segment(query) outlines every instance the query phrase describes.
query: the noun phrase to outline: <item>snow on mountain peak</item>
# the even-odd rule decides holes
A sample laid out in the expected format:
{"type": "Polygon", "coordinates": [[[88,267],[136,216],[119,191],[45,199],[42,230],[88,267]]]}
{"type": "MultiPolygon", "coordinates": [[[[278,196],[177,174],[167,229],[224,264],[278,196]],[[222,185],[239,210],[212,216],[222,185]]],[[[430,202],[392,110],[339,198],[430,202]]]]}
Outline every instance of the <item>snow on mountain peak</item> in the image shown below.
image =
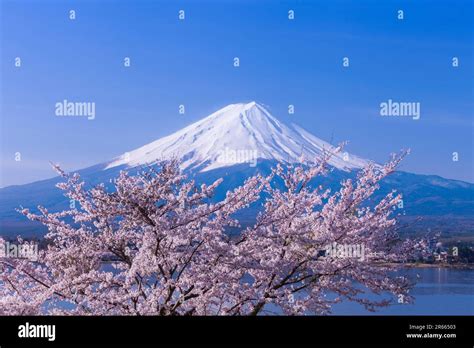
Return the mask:
{"type": "MultiPolygon", "coordinates": [[[[181,169],[191,169],[203,172],[240,163],[247,163],[251,166],[256,166],[259,160],[274,160],[293,163],[300,161],[301,157],[309,161],[318,157],[326,150],[330,150],[335,147],[295,125],[286,125],[271,115],[267,109],[259,103],[253,101],[249,103],[231,104],[192,124],[170,135],[159,139],[135,150],[125,153],[107,164],[106,169],[122,165],[133,167],[146,164],[151,164],[157,161],[174,157],[181,160],[181,169]]],[[[329,164],[339,169],[346,170],[357,169],[366,165],[368,161],[347,153],[341,153],[330,159],[329,164]]]]}

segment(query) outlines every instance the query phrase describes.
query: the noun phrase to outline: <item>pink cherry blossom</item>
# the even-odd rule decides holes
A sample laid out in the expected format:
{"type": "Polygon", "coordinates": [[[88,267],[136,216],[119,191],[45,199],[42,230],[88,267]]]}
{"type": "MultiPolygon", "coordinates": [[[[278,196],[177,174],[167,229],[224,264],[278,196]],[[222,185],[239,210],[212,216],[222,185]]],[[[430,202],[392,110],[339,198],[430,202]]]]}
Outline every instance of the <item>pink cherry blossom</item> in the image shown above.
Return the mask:
{"type": "Polygon", "coordinates": [[[393,209],[402,197],[392,192],[378,202],[369,203],[381,180],[394,171],[403,156],[395,157],[384,166],[371,165],[361,170],[356,180],[347,179],[342,182],[339,191],[332,192],[317,183],[328,171],[328,160],[333,154],[329,153],[314,163],[302,163],[298,165],[279,165],[267,176],[256,175],[247,179],[243,185],[227,193],[224,200],[216,202],[211,199],[222,178],[210,185],[198,185],[181,173],[176,159],[147,168],[133,176],[123,172],[113,181],[114,189],[108,190],[103,184],[88,189],[77,174],[69,175],[56,166],[56,170],[66,181],[57,185],[68,198],[77,202],[76,208],[54,213],[40,207],[40,214],[35,214],[26,209],[20,211],[30,219],[41,222],[48,228],[46,249],[40,251],[37,260],[2,258],[0,262],[0,315],[40,315],[44,314],[79,315],[254,315],[268,313],[273,307],[285,314],[328,314],[333,303],[344,300],[357,301],[370,310],[390,304],[387,300],[370,301],[363,297],[364,292],[385,293],[404,296],[405,301],[412,301],[408,292],[412,285],[406,278],[393,276],[394,263],[406,261],[425,248],[423,241],[399,240],[393,209]],[[263,205],[254,225],[243,229],[237,237],[232,237],[226,232],[228,228],[241,226],[234,216],[237,212],[263,200],[263,205]],[[332,255],[326,250],[329,245],[355,245],[364,248],[363,258],[332,255]]]}

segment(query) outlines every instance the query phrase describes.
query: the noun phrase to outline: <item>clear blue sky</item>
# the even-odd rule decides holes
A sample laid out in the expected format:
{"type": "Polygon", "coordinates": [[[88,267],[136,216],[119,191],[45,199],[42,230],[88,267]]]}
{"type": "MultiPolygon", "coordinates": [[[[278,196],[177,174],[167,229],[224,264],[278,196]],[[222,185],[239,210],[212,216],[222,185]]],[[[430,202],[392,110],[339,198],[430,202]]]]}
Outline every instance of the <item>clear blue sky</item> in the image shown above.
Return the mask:
{"type": "Polygon", "coordinates": [[[275,116],[285,121],[294,121],[321,138],[333,142],[349,140],[348,152],[381,162],[385,161],[390,153],[409,147],[413,151],[401,169],[417,173],[432,174],[473,182],[473,112],[474,108],[473,29],[474,18],[472,1],[332,1],[217,1],[9,1],[1,0],[1,157],[1,186],[23,183],[54,176],[47,161],[59,162],[67,170],[78,169],[104,161],[166,135],[230,103],[255,100],[268,105],[275,116]],[[421,102],[421,120],[379,117],[379,103],[389,100],[421,102]],[[96,102],[96,119],[55,117],[55,103],[63,100],[96,102]],[[342,59],[345,55],[350,58],[350,68],[342,68],[342,59]],[[287,115],[287,104],[295,104],[295,115],[287,115]],[[459,57],[459,68],[453,68],[450,63],[453,56],[459,57]],[[186,21],[177,20],[180,8],[186,11],[186,21]],[[123,68],[123,58],[131,57],[131,68],[123,68]],[[241,61],[240,69],[233,68],[233,59],[236,55],[241,61]],[[288,9],[295,10],[295,21],[287,20],[288,9]],[[186,115],[178,114],[178,104],[186,105],[186,115]],[[14,66],[14,57],[22,57],[21,69],[14,66]],[[73,8],[76,12],[76,20],[70,21],[68,13],[73,8]],[[405,20],[397,20],[398,9],[404,10],[405,20]],[[452,162],[452,152],[459,152],[459,162],[452,162]],[[17,151],[23,156],[20,162],[13,160],[17,151]]]}

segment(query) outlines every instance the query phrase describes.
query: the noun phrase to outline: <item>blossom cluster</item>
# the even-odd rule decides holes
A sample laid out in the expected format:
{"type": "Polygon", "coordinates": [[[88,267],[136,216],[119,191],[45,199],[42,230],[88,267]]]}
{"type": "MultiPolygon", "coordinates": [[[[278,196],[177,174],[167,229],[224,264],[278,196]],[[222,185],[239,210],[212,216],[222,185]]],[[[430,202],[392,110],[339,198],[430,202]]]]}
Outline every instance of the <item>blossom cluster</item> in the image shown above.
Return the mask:
{"type": "Polygon", "coordinates": [[[48,246],[38,252],[37,260],[0,258],[0,315],[39,315],[43,314],[80,315],[253,315],[269,313],[274,309],[284,314],[328,314],[334,303],[344,300],[357,301],[369,310],[391,304],[389,299],[374,301],[362,296],[367,292],[401,295],[410,302],[409,290],[413,285],[405,278],[392,275],[393,263],[405,261],[425,247],[423,241],[401,240],[396,230],[396,221],[392,211],[402,197],[392,192],[374,204],[368,204],[382,179],[394,171],[403,156],[394,157],[384,166],[370,165],[359,172],[357,178],[343,180],[339,190],[333,192],[317,183],[328,171],[328,160],[334,154],[326,154],[314,163],[276,166],[268,176],[256,175],[247,179],[241,186],[227,192],[225,198],[216,202],[212,198],[222,179],[208,185],[198,185],[180,172],[178,160],[165,161],[132,175],[124,171],[113,181],[114,187],[111,191],[103,184],[88,189],[77,173],[71,175],[55,167],[65,181],[57,185],[68,198],[78,203],[76,208],[58,212],[39,207],[40,213],[32,213],[28,208],[20,211],[30,219],[41,222],[48,228],[48,246]],[[237,237],[228,233],[229,228],[241,226],[234,215],[253,204],[262,204],[254,225],[242,229],[237,237]],[[363,245],[364,258],[342,258],[325,251],[328,245],[363,245]]]}

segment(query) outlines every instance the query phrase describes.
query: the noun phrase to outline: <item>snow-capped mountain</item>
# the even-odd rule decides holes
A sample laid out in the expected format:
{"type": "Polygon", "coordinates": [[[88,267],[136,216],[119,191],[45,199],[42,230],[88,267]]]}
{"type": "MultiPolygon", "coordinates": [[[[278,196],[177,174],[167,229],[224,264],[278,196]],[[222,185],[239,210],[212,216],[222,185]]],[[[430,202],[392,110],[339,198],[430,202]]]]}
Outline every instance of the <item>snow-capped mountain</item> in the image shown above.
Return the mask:
{"type": "MultiPolygon", "coordinates": [[[[279,161],[288,162],[312,161],[325,151],[331,151],[334,147],[294,124],[288,125],[275,118],[266,108],[255,102],[229,105],[202,119],[168,136],[159,139],[149,144],[128,152],[110,161],[77,171],[89,186],[109,182],[118,175],[121,170],[128,170],[131,176],[144,165],[171,158],[179,159],[184,172],[190,174],[196,182],[212,182],[218,178],[225,178],[216,195],[224,196],[226,191],[241,185],[245,179],[257,172],[265,174],[279,161]]],[[[472,233],[474,224],[474,184],[430,175],[420,175],[397,171],[383,181],[378,194],[383,195],[394,189],[403,194],[405,218],[423,218],[422,224],[414,230],[411,222],[410,232],[442,228],[443,233],[472,233]]],[[[45,230],[40,224],[29,221],[14,209],[22,206],[33,209],[40,204],[51,211],[66,210],[70,202],[55,185],[63,179],[58,177],[18,186],[11,186],[0,189],[0,236],[33,235],[43,234],[45,230]]],[[[322,184],[332,189],[338,189],[341,180],[355,175],[358,169],[368,164],[368,160],[343,152],[332,157],[329,163],[334,167],[328,177],[319,179],[322,184]]]]}
{"type": "MultiPolygon", "coordinates": [[[[246,162],[255,165],[258,160],[274,160],[284,162],[297,162],[303,160],[310,161],[319,157],[325,151],[332,151],[334,147],[296,125],[287,125],[276,118],[263,106],[255,102],[231,104],[192,124],[176,132],[137,149],[123,154],[106,165],[106,169],[124,165],[131,167],[153,163],[160,160],[174,157],[182,160],[180,169],[190,169],[202,172],[246,162]]],[[[368,161],[345,152],[333,156],[329,163],[333,166],[344,171],[361,168],[366,165],[368,161]]]]}

